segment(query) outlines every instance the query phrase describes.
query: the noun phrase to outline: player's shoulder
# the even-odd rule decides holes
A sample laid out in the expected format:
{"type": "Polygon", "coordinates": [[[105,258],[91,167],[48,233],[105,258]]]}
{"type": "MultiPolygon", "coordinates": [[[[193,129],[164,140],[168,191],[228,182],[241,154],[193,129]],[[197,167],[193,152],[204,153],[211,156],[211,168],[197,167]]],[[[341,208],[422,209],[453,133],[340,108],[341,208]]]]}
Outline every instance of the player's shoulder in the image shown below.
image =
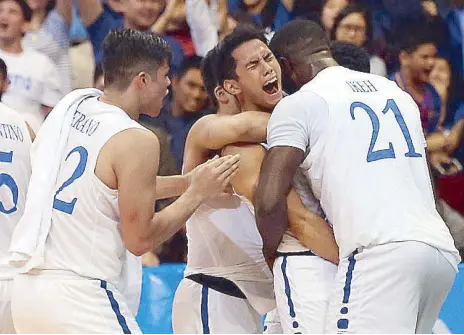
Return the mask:
{"type": "Polygon", "coordinates": [[[24,118],[18,112],[11,108],[0,102],[0,118],[2,121],[6,120],[13,121],[24,124],[24,126],[26,126],[26,122],[24,118]]]}

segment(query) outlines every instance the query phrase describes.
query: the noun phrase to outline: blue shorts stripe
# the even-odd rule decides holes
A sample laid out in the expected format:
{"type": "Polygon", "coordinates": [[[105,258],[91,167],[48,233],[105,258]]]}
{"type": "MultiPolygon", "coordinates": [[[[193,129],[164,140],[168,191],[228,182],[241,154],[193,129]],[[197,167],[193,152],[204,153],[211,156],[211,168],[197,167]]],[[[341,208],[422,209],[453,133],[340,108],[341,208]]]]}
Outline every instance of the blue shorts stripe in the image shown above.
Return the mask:
{"type": "Polygon", "coordinates": [[[208,287],[204,284],[202,288],[201,305],[201,317],[203,329],[203,334],[210,334],[209,324],[208,313],[208,287]]]}
{"type": "Polygon", "coordinates": [[[118,321],[125,335],[126,334],[131,334],[131,332],[128,327],[125,319],[123,315],[121,314],[118,303],[114,297],[113,293],[107,288],[107,282],[102,280],[100,286],[100,287],[104,289],[107,295],[110,302],[112,308],[116,315],[118,321]]]}
{"type": "Polygon", "coordinates": [[[350,255],[348,259],[349,261],[348,267],[346,275],[346,279],[344,289],[343,303],[345,304],[348,303],[350,295],[352,278],[353,271],[356,263],[355,255],[359,252],[356,250],[350,255]]]}
{"type": "Polygon", "coordinates": [[[284,259],[282,261],[281,268],[284,281],[285,291],[289,308],[289,314],[292,319],[294,319],[291,326],[296,330],[299,326],[298,322],[295,319],[296,319],[296,315],[293,302],[291,296],[291,290],[288,277],[286,272],[287,264],[287,255],[281,257],[284,259]]]}

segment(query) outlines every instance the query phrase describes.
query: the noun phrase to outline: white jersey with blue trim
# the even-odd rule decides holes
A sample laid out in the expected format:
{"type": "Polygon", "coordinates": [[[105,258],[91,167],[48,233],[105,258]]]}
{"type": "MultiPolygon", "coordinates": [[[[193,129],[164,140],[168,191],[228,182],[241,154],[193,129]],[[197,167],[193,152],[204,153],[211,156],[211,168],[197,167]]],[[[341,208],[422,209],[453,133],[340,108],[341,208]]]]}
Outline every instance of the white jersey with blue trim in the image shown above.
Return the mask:
{"type": "Polygon", "coordinates": [[[186,226],[188,242],[188,258],[185,276],[192,274],[201,273],[213,276],[226,278],[232,281],[243,291],[249,302],[258,313],[264,314],[276,307],[275,303],[272,274],[264,258],[262,251],[262,240],[257,228],[252,205],[243,197],[235,194],[220,196],[210,200],[201,205],[188,220],[186,226]]]}
{"type": "Polygon", "coordinates": [[[97,159],[102,148],[111,137],[122,131],[132,128],[147,130],[129,117],[124,111],[117,107],[101,102],[96,97],[84,100],[76,110],[65,151],[65,156],[60,166],[55,187],[57,191],[54,198],[51,228],[45,246],[45,258],[44,265],[40,268],[55,270],[70,270],[84,277],[99,279],[117,285],[120,277],[126,255],[126,249],[121,238],[120,227],[120,218],[117,190],[109,189],[95,174],[97,159]]]}
{"type": "Polygon", "coordinates": [[[15,111],[0,103],[0,279],[11,279],[13,275],[16,271],[8,264],[7,257],[10,255],[8,251],[14,229],[22,216],[24,211],[27,191],[31,172],[30,152],[31,144],[31,138],[24,119],[15,111]]]}
{"type": "Polygon", "coordinates": [[[322,208],[333,226],[336,239],[340,249],[340,257],[347,257],[357,248],[402,241],[419,241],[439,249],[456,269],[460,258],[448,229],[436,210],[430,177],[427,165],[425,148],[426,144],[418,109],[413,99],[393,82],[383,77],[354,71],[338,66],[324,69],[311,81],[302,87],[300,91],[282,100],[275,109],[268,124],[268,143],[270,147],[291,146],[305,151],[306,157],[301,167],[305,172],[315,195],[320,200],[322,208]]]}

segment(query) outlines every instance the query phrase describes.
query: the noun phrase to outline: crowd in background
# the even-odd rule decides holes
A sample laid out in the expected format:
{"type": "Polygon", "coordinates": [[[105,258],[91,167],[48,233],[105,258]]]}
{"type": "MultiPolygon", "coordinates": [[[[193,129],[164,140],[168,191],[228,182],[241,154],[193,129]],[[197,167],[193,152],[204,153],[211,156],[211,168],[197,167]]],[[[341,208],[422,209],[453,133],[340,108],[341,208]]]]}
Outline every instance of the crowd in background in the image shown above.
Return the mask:
{"type": "MultiPolygon", "coordinates": [[[[37,132],[46,116],[59,100],[72,89],[93,86],[101,89],[104,85],[100,62],[102,58],[101,43],[110,30],[124,27],[153,32],[165,38],[173,52],[171,67],[171,88],[158,118],[142,117],[139,121],[158,135],[161,146],[160,175],[181,174],[184,145],[189,130],[196,120],[215,110],[206,92],[200,70],[201,58],[239,24],[252,24],[264,29],[269,38],[282,25],[296,18],[310,19],[321,23],[331,40],[348,42],[364,48],[370,54],[370,72],[395,80],[399,86],[410,94],[418,104],[439,197],[438,208],[455,238],[458,249],[464,250],[464,147],[463,143],[464,121],[464,0],[204,0],[0,0],[0,57],[6,64],[8,71],[8,84],[0,82],[3,102],[24,115],[29,124],[37,132]]],[[[146,265],[155,265],[161,262],[185,262],[187,243],[185,233],[181,231],[159,249],[144,256],[146,265]]],[[[173,201],[167,200],[157,204],[158,209],[173,201]]]]}

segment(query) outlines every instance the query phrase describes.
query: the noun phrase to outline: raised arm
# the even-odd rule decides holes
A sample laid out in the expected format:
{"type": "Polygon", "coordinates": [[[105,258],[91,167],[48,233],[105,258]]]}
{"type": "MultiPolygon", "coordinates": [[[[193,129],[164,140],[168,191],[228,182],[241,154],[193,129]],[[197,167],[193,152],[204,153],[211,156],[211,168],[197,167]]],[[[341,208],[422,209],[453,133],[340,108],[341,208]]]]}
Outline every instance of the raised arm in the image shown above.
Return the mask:
{"type": "Polygon", "coordinates": [[[121,226],[121,234],[124,242],[129,251],[136,255],[141,255],[160,245],[178,231],[203,200],[222,192],[229,182],[238,166],[238,157],[225,157],[209,161],[197,169],[190,186],[184,194],[175,202],[158,213],[154,213],[154,205],[156,197],[156,183],[159,164],[159,142],[153,133],[140,130],[129,130],[115,135],[108,143],[111,154],[112,167],[117,181],[121,226]]]}
{"type": "Polygon", "coordinates": [[[100,0],[77,0],[79,15],[85,27],[88,27],[94,23],[97,19],[103,12],[103,6],[100,0]]]}
{"type": "MultiPolygon", "coordinates": [[[[319,216],[311,212],[305,207],[296,191],[292,187],[286,199],[286,203],[288,208],[288,226],[290,230],[296,237],[301,242],[315,253],[324,258],[334,263],[338,263],[338,247],[335,241],[332,230],[326,222],[319,216]]],[[[241,164],[236,175],[231,182],[236,193],[245,197],[251,202],[253,201],[259,177],[261,166],[265,155],[265,151],[263,147],[259,145],[230,145],[224,150],[224,154],[230,155],[239,154],[241,158],[241,164]]]]}
{"type": "Polygon", "coordinates": [[[59,13],[63,18],[67,25],[70,25],[72,22],[72,0],[56,0],[56,8],[59,13]]]}
{"type": "Polygon", "coordinates": [[[187,137],[184,153],[184,165],[183,172],[186,173],[190,171],[196,166],[207,160],[212,151],[219,150],[229,144],[242,142],[247,143],[260,143],[265,141],[266,137],[266,129],[270,114],[261,112],[243,112],[243,113],[232,115],[209,115],[202,118],[194,124],[187,137]]]}

